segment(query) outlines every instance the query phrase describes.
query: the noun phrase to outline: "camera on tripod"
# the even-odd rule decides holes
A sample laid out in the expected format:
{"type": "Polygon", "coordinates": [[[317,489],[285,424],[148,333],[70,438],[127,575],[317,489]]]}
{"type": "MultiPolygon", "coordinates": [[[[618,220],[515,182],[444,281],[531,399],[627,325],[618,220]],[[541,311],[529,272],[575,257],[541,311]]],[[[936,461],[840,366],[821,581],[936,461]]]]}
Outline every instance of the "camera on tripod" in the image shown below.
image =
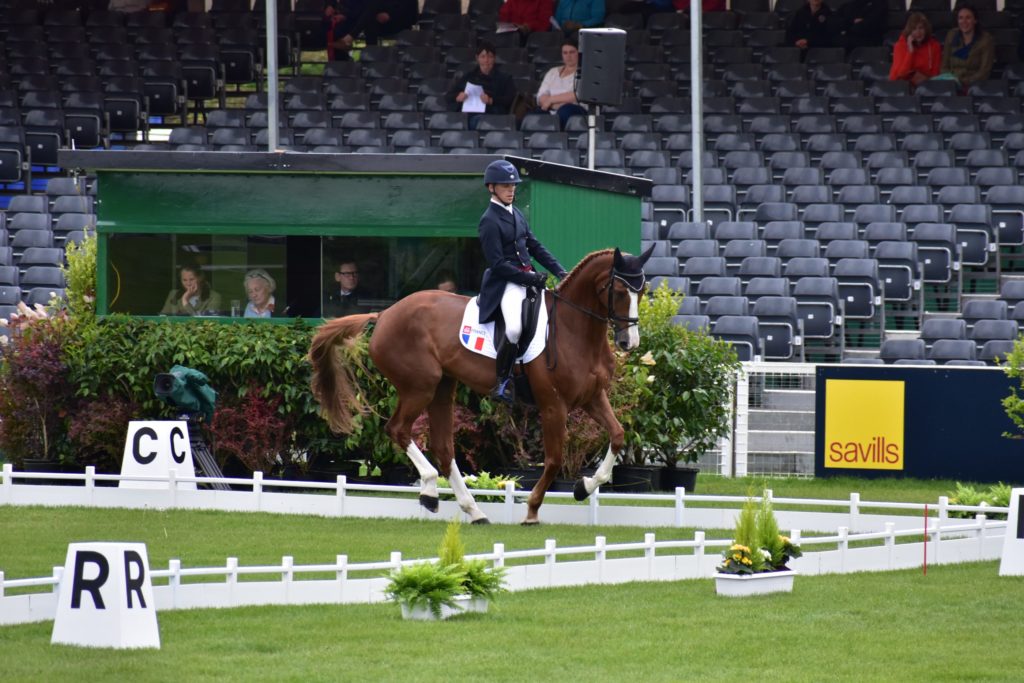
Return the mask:
{"type": "Polygon", "coordinates": [[[180,410],[190,419],[201,416],[207,424],[212,423],[217,393],[209,384],[209,380],[204,373],[177,364],[166,373],[157,373],[154,382],[154,394],[165,402],[180,410]]]}

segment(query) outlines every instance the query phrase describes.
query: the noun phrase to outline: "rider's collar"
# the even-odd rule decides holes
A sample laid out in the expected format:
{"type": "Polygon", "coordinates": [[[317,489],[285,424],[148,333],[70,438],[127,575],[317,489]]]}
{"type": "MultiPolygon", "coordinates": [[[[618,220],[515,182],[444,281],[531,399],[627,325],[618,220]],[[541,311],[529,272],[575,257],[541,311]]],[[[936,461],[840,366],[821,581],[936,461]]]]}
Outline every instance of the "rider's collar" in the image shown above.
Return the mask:
{"type": "Polygon", "coordinates": [[[505,204],[499,200],[496,196],[492,195],[491,202],[506,210],[511,214],[513,213],[512,204],[505,204]]]}

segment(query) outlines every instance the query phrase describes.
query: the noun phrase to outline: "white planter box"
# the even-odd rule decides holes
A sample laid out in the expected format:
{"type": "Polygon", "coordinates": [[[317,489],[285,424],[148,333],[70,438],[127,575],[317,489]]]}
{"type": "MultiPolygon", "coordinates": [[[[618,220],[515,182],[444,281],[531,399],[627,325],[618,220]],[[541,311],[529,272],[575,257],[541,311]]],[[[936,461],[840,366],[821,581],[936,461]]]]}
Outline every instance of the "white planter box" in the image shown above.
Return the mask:
{"type": "Polygon", "coordinates": [[[766,572],[748,575],[741,575],[717,573],[715,579],[716,593],[723,596],[736,597],[782,592],[791,592],[796,572],[791,569],[777,572],[766,572]]]}
{"type": "MultiPolygon", "coordinates": [[[[467,595],[454,597],[455,607],[441,606],[440,619],[444,620],[457,615],[469,612],[487,613],[489,606],[489,601],[483,598],[475,598],[467,595]]],[[[432,621],[438,619],[428,607],[419,606],[412,608],[407,605],[403,604],[401,608],[403,618],[409,620],[421,620],[432,621]]]]}

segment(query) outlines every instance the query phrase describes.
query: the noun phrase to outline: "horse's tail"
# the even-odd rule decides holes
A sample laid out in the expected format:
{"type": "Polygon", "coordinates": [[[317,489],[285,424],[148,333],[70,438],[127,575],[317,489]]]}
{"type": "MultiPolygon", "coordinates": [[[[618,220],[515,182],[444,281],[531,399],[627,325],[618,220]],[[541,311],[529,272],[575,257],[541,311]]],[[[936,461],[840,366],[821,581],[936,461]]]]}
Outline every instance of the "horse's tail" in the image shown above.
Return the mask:
{"type": "Polygon", "coordinates": [[[377,313],[351,315],[329,321],[319,328],[312,341],[308,357],[313,367],[311,386],[314,395],[321,407],[321,414],[327,421],[332,431],[339,433],[352,433],[354,414],[366,412],[367,407],[356,389],[356,380],[351,355],[345,360],[337,347],[341,343],[350,351],[364,333],[367,324],[377,319],[377,313]]]}

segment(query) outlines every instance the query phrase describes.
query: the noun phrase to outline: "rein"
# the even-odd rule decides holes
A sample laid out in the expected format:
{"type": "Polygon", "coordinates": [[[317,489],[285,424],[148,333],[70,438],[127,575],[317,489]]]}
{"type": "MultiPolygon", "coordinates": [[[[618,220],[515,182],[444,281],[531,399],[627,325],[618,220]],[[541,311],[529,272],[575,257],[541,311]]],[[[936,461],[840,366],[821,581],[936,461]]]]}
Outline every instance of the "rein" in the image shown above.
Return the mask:
{"type": "Polygon", "coordinates": [[[556,315],[558,302],[562,301],[570,307],[610,326],[616,322],[623,322],[631,326],[638,325],[639,319],[634,317],[615,315],[612,299],[613,284],[616,279],[623,283],[630,290],[638,293],[642,291],[645,284],[645,276],[643,271],[635,272],[620,272],[613,265],[611,269],[611,276],[604,288],[608,291],[607,304],[607,315],[602,315],[587,307],[579,305],[551,290],[553,300],[551,313],[549,317],[550,341],[546,346],[546,367],[550,372],[557,367],[557,351],[556,347],[557,335],[556,315]],[[635,286],[628,278],[635,280],[639,277],[639,286],[635,286]]]}

